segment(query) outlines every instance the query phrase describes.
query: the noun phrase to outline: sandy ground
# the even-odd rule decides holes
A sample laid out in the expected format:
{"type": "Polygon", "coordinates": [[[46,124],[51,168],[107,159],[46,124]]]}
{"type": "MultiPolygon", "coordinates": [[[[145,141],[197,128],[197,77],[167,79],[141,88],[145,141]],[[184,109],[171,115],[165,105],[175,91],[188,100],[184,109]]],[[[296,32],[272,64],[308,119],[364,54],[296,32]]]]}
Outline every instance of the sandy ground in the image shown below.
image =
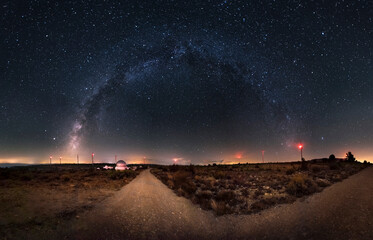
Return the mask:
{"type": "Polygon", "coordinates": [[[131,180],[137,176],[136,172],[92,171],[88,169],[79,169],[85,166],[74,166],[74,168],[62,169],[66,166],[61,166],[51,169],[47,166],[33,167],[10,169],[0,169],[0,240],[11,239],[52,239],[59,238],[58,228],[63,227],[67,229],[72,229],[68,226],[84,212],[89,212],[104,201],[112,196],[131,180]]]}
{"type": "Polygon", "coordinates": [[[185,198],[176,195],[151,174],[149,170],[143,172],[134,180],[123,188],[98,208],[83,215],[68,226],[61,226],[59,233],[61,237],[72,239],[373,239],[373,167],[369,167],[361,172],[339,183],[334,184],[323,191],[306,198],[299,200],[292,204],[285,204],[251,215],[227,215],[218,217],[211,212],[202,210],[185,198]]]}

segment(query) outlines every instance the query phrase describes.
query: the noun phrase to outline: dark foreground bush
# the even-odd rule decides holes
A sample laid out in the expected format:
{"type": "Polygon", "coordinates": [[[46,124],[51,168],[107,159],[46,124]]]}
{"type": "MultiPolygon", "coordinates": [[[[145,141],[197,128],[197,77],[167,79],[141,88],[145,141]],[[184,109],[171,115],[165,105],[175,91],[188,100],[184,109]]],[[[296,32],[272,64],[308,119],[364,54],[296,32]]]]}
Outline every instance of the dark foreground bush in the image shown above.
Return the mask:
{"type": "Polygon", "coordinates": [[[207,190],[208,191],[200,191],[196,192],[194,202],[200,204],[203,209],[207,210],[211,209],[211,200],[213,196],[212,192],[207,190]]]}
{"type": "Polygon", "coordinates": [[[340,163],[336,162],[330,162],[329,165],[329,169],[332,170],[337,170],[341,168],[341,167],[340,163]]]}
{"type": "Polygon", "coordinates": [[[318,191],[318,187],[316,183],[311,179],[307,176],[302,174],[298,174],[291,178],[291,179],[287,185],[286,188],[287,193],[299,197],[306,195],[311,194],[318,191]]]}
{"type": "Polygon", "coordinates": [[[126,170],[122,171],[110,171],[108,175],[110,179],[115,180],[119,180],[125,178],[132,178],[136,176],[138,174],[135,171],[131,170],[126,170]]]}
{"type": "Polygon", "coordinates": [[[224,190],[222,191],[221,191],[217,194],[216,199],[217,200],[222,202],[229,203],[229,205],[235,205],[237,201],[236,198],[235,192],[231,190],[224,190]]]}

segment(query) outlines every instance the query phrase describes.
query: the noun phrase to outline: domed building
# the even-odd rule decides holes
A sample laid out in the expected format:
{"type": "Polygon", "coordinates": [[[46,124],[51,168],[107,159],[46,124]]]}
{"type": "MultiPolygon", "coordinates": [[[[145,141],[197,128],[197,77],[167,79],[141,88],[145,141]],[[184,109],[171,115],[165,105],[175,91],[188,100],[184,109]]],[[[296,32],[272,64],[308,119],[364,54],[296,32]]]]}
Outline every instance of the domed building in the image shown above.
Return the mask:
{"type": "Polygon", "coordinates": [[[119,171],[128,170],[129,168],[128,166],[127,168],[126,162],[122,160],[119,160],[116,164],[115,170],[119,171]]]}

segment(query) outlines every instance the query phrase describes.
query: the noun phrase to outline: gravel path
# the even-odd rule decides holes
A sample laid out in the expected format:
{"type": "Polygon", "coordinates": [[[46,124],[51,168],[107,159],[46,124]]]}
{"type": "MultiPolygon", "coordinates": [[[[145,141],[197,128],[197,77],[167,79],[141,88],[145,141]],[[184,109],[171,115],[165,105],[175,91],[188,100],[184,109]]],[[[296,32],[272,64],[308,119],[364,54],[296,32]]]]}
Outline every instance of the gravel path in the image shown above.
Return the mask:
{"type": "Polygon", "coordinates": [[[68,238],[81,239],[316,239],[373,239],[373,166],[349,178],[305,199],[301,199],[292,204],[281,205],[252,215],[228,215],[220,217],[215,216],[211,211],[204,211],[183,197],[178,197],[147,170],[141,173],[137,178],[117,192],[115,196],[106,201],[93,211],[88,212],[73,223],[74,231],[67,234],[68,238]]]}

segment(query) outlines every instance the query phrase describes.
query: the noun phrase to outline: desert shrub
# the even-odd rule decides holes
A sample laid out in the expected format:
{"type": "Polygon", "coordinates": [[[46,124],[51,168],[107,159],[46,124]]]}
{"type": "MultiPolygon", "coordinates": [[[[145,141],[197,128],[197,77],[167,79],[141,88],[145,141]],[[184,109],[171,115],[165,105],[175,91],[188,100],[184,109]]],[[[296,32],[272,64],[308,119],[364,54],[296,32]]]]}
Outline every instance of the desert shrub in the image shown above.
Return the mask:
{"type": "Polygon", "coordinates": [[[172,165],[171,165],[169,169],[170,169],[171,172],[176,172],[180,170],[180,166],[178,165],[174,165],[176,164],[172,165]]]}
{"type": "Polygon", "coordinates": [[[219,215],[229,214],[233,212],[229,205],[222,201],[218,201],[212,200],[211,203],[211,208],[219,215]]]}
{"type": "Polygon", "coordinates": [[[221,191],[217,194],[216,199],[216,200],[234,204],[235,200],[235,195],[234,191],[230,190],[225,190],[221,191]]]}
{"type": "Polygon", "coordinates": [[[87,177],[93,177],[98,175],[99,173],[99,171],[93,170],[91,170],[93,169],[86,171],[84,175],[82,176],[87,177]]]}
{"type": "Polygon", "coordinates": [[[41,174],[37,176],[39,180],[47,180],[45,181],[49,180],[50,177],[49,174],[48,174],[42,173],[44,174],[41,174]]]}
{"type": "Polygon", "coordinates": [[[336,175],[332,175],[331,180],[333,182],[338,182],[343,180],[343,179],[342,175],[338,174],[334,174],[336,175]]]}
{"type": "Polygon", "coordinates": [[[257,189],[254,193],[254,198],[258,198],[259,196],[264,195],[264,191],[260,188],[261,189],[257,189]]]}
{"type": "Polygon", "coordinates": [[[248,188],[245,188],[241,189],[241,194],[246,197],[248,197],[250,192],[249,192],[248,188]]]}
{"type": "Polygon", "coordinates": [[[70,177],[66,175],[65,175],[61,177],[64,182],[66,182],[70,181],[70,177]]]}
{"type": "Polygon", "coordinates": [[[217,171],[213,173],[213,177],[216,179],[223,179],[227,178],[227,176],[226,172],[222,171],[217,171]]]}
{"type": "Polygon", "coordinates": [[[266,199],[262,199],[253,203],[251,206],[251,210],[255,212],[263,210],[270,207],[271,206],[276,204],[277,202],[275,198],[270,198],[266,199]]]}
{"type": "Polygon", "coordinates": [[[313,166],[312,165],[311,170],[313,173],[317,173],[321,171],[321,168],[318,166],[313,166]]]}
{"type": "Polygon", "coordinates": [[[338,163],[334,161],[332,162],[330,162],[329,165],[329,169],[332,170],[336,170],[340,169],[341,165],[338,163]]]}
{"type": "Polygon", "coordinates": [[[349,162],[355,162],[356,160],[354,156],[351,152],[347,152],[349,153],[346,153],[346,160],[349,162]]]}
{"type": "Polygon", "coordinates": [[[207,190],[208,191],[199,191],[196,193],[196,197],[200,198],[201,199],[206,199],[210,200],[211,199],[213,195],[212,192],[207,190]]]}
{"type": "Polygon", "coordinates": [[[20,179],[23,181],[30,181],[32,178],[33,177],[29,174],[25,174],[21,175],[20,179]]]}
{"type": "Polygon", "coordinates": [[[266,206],[265,202],[262,201],[264,200],[261,200],[254,202],[250,207],[253,212],[257,212],[266,208],[266,206]]]}
{"type": "Polygon", "coordinates": [[[167,180],[163,182],[172,189],[174,189],[175,186],[174,185],[173,181],[169,180],[167,180]]]}
{"type": "Polygon", "coordinates": [[[327,180],[323,179],[318,179],[317,178],[316,183],[319,187],[326,187],[330,185],[330,184],[327,180]]]}
{"type": "Polygon", "coordinates": [[[169,180],[170,178],[168,174],[161,174],[163,175],[159,175],[159,179],[164,183],[168,183],[167,182],[172,180],[169,180]]]}
{"type": "Polygon", "coordinates": [[[286,187],[286,190],[289,194],[294,195],[298,197],[316,192],[318,190],[317,186],[312,179],[308,178],[306,175],[302,174],[298,174],[291,178],[289,182],[286,187]]]}
{"type": "Polygon", "coordinates": [[[131,178],[136,176],[138,174],[134,171],[130,170],[125,170],[123,171],[112,171],[108,172],[108,175],[110,179],[115,180],[119,180],[125,178],[131,178]]]}
{"type": "Polygon", "coordinates": [[[238,187],[234,184],[229,184],[227,188],[231,190],[234,190],[238,187]]]}
{"type": "Polygon", "coordinates": [[[8,168],[2,169],[0,167],[0,179],[8,179],[11,175],[11,173],[9,169],[8,168]]]}
{"type": "Polygon", "coordinates": [[[192,173],[194,176],[195,172],[195,168],[194,165],[190,164],[192,165],[190,165],[186,167],[186,171],[188,171],[192,173]]]}
{"type": "Polygon", "coordinates": [[[202,177],[199,175],[194,175],[194,177],[193,177],[195,181],[199,182],[202,181],[202,177]]]}
{"type": "Polygon", "coordinates": [[[271,188],[273,188],[275,190],[280,190],[282,188],[282,184],[281,183],[277,181],[274,181],[269,184],[271,188]]]}
{"type": "Polygon", "coordinates": [[[295,169],[291,168],[287,170],[286,171],[286,175],[291,175],[295,173],[295,169]]]}
{"type": "Polygon", "coordinates": [[[189,180],[190,181],[183,182],[180,187],[181,187],[182,190],[188,195],[193,194],[197,189],[196,185],[191,181],[189,180]]]}
{"type": "Polygon", "coordinates": [[[191,173],[190,172],[182,171],[177,171],[173,176],[174,183],[176,187],[181,186],[181,184],[187,180],[187,178],[191,176],[191,173]]]}
{"type": "Polygon", "coordinates": [[[234,177],[233,178],[233,184],[237,186],[244,186],[246,183],[245,178],[239,175],[234,177]]]}
{"type": "Polygon", "coordinates": [[[211,191],[198,191],[195,196],[195,199],[198,204],[200,204],[203,209],[211,209],[211,200],[213,195],[211,191]]]}

